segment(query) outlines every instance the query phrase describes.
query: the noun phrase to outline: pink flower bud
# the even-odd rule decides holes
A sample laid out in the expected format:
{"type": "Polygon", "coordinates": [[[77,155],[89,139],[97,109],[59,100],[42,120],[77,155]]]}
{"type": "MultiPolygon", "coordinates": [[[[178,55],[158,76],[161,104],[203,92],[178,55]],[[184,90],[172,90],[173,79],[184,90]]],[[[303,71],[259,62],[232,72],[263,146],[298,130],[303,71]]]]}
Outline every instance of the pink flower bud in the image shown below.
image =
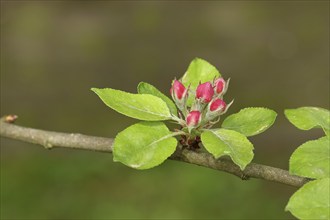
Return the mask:
{"type": "Polygon", "coordinates": [[[216,112],[221,112],[225,111],[226,107],[226,103],[221,99],[217,98],[213,100],[209,105],[209,109],[211,112],[218,111],[216,112]]]}
{"type": "Polygon", "coordinates": [[[195,127],[200,123],[201,119],[201,112],[199,111],[191,111],[187,116],[186,120],[187,122],[187,126],[190,127],[195,127]]]}
{"type": "Polygon", "coordinates": [[[178,80],[174,80],[174,81],[170,90],[170,94],[171,93],[173,98],[179,100],[181,100],[186,94],[187,90],[183,84],[179,81],[178,80]]]}
{"type": "Polygon", "coordinates": [[[215,92],[218,94],[220,94],[224,91],[226,83],[226,81],[222,78],[218,78],[214,83],[215,88],[215,92]]]}
{"type": "Polygon", "coordinates": [[[214,90],[211,83],[210,82],[206,82],[202,84],[201,84],[197,87],[196,94],[196,98],[201,100],[204,103],[209,103],[212,99],[214,94],[214,90]]]}

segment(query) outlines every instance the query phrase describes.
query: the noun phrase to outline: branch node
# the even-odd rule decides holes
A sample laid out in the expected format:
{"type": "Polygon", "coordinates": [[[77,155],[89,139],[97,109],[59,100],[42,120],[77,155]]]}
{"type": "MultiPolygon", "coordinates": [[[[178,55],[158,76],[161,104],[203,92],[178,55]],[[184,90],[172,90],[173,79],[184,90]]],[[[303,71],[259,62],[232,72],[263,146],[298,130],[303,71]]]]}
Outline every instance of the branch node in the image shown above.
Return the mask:
{"type": "Polygon", "coordinates": [[[242,180],[249,180],[250,178],[250,176],[246,175],[248,174],[242,173],[240,177],[242,180]]]}
{"type": "Polygon", "coordinates": [[[50,150],[54,147],[53,146],[50,142],[46,141],[43,145],[45,149],[50,150]]]}
{"type": "Polygon", "coordinates": [[[13,114],[9,114],[11,115],[7,115],[3,117],[4,122],[9,123],[13,123],[17,120],[18,116],[13,114]]]}

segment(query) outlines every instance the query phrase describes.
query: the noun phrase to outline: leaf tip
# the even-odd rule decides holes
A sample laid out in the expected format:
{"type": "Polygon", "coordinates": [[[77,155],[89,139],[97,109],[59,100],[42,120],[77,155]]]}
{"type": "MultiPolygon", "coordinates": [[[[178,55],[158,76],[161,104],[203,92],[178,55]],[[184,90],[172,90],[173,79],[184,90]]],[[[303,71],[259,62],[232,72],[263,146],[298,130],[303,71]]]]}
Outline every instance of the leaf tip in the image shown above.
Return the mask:
{"type": "Polygon", "coordinates": [[[99,93],[97,92],[101,89],[97,88],[94,88],[94,87],[90,89],[92,91],[96,93],[99,93]]]}
{"type": "Polygon", "coordinates": [[[140,82],[139,82],[137,86],[138,88],[144,85],[145,84],[147,83],[142,81],[140,82]]]}
{"type": "Polygon", "coordinates": [[[199,60],[204,60],[198,57],[193,57],[195,58],[191,61],[194,62],[195,62],[199,60]]]}

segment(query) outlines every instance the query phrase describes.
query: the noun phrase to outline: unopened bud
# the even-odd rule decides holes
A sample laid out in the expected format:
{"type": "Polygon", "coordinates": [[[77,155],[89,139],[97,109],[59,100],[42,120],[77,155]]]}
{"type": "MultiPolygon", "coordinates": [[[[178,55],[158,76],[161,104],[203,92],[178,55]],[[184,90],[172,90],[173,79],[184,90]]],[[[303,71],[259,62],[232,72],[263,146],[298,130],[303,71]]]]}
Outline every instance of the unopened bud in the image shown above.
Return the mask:
{"type": "Polygon", "coordinates": [[[212,99],[214,94],[214,90],[211,83],[210,82],[206,82],[204,83],[199,85],[196,90],[196,98],[201,100],[202,103],[209,103],[212,99]]]}
{"type": "Polygon", "coordinates": [[[209,105],[209,111],[213,112],[217,111],[215,112],[223,112],[226,108],[226,103],[222,100],[223,99],[217,98],[213,100],[212,101],[209,105]]]}
{"type": "Polygon", "coordinates": [[[187,116],[186,120],[187,122],[187,126],[190,127],[195,127],[200,123],[201,119],[201,112],[199,111],[191,111],[187,116]]]}
{"type": "Polygon", "coordinates": [[[205,116],[205,120],[210,121],[225,113],[229,107],[232,103],[232,101],[228,106],[222,99],[218,98],[214,98],[208,105],[208,107],[207,112],[205,116]]]}
{"type": "Polygon", "coordinates": [[[179,81],[178,80],[174,80],[172,86],[170,90],[172,96],[174,100],[181,100],[186,94],[187,90],[183,84],[179,81]]]}
{"type": "Polygon", "coordinates": [[[226,81],[222,78],[219,78],[215,80],[214,84],[215,88],[215,92],[218,94],[224,93],[223,92],[225,89],[226,85],[226,81]]]}

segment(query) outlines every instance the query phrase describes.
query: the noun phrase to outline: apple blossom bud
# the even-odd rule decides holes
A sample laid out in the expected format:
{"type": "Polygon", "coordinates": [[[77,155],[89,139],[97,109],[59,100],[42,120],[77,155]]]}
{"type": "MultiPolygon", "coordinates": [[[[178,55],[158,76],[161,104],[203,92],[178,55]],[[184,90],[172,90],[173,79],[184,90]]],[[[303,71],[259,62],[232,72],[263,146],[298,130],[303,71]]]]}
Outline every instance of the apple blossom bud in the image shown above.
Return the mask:
{"type": "Polygon", "coordinates": [[[222,78],[219,78],[215,80],[214,84],[215,88],[215,92],[218,94],[224,93],[223,92],[225,89],[226,85],[226,81],[222,78]]]}
{"type": "Polygon", "coordinates": [[[222,99],[218,98],[216,98],[212,100],[208,105],[204,120],[209,121],[210,121],[223,114],[224,114],[232,103],[232,101],[228,106],[222,99]]]}
{"type": "Polygon", "coordinates": [[[222,99],[218,98],[217,98],[213,100],[212,101],[209,105],[209,111],[213,112],[217,111],[218,112],[223,112],[226,108],[226,104],[222,99]]]}
{"type": "Polygon", "coordinates": [[[204,83],[199,85],[196,90],[196,98],[201,100],[202,103],[209,103],[212,99],[214,94],[214,90],[211,83],[210,82],[206,82],[204,83]]]}
{"type": "Polygon", "coordinates": [[[178,80],[174,80],[173,84],[172,82],[172,88],[171,86],[170,92],[174,100],[181,100],[186,94],[187,90],[183,84],[179,81],[178,80]]]}
{"type": "Polygon", "coordinates": [[[201,119],[201,112],[199,111],[191,111],[187,116],[186,120],[187,122],[187,126],[190,127],[195,127],[200,123],[201,119]]]}

